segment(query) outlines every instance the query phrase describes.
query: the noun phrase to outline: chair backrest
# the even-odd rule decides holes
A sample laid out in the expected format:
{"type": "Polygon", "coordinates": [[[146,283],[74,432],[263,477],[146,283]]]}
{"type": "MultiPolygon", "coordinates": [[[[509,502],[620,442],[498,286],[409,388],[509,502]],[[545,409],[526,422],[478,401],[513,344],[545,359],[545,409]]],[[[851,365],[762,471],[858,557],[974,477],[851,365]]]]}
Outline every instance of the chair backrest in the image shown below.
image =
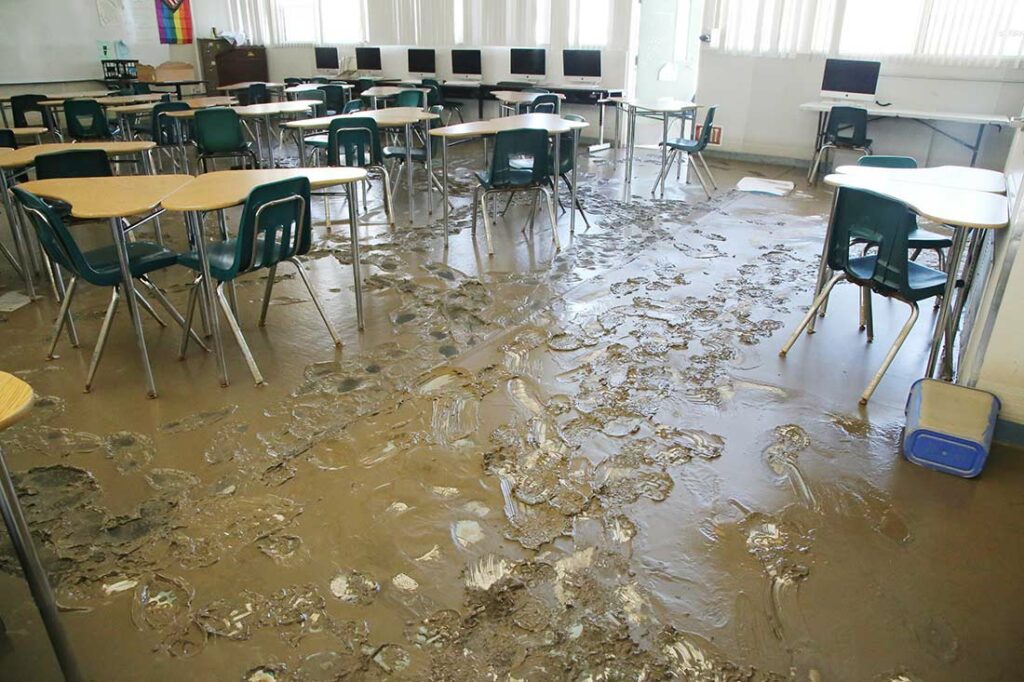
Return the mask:
{"type": "Polygon", "coordinates": [[[198,110],[195,117],[195,141],[200,154],[211,154],[233,152],[245,149],[247,145],[243,132],[240,117],[233,109],[222,107],[198,110]]]}
{"type": "Polygon", "coordinates": [[[867,111],[863,108],[843,106],[833,106],[829,112],[825,135],[829,140],[855,146],[865,146],[867,141],[867,111]],[[843,132],[850,128],[849,134],[843,132]]]}
{"type": "Polygon", "coordinates": [[[0,129],[0,148],[6,148],[17,149],[17,140],[13,131],[9,129],[0,129]]]}
{"type": "Polygon", "coordinates": [[[360,95],[364,91],[374,86],[376,81],[371,78],[359,78],[357,81],[357,91],[360,95]]]}
{"type": "Polygon", "coordinates": [[[850,188],[839,188],[837,192],[831,236],[828,245],[828,265],[835,271],[843,271],[853,275],[849,267],[851,242],[854,238],[865,239],[877,246],[877,261],[871,280],[874,288],[887,293],[903,293],[909,290],[907,274],[908,264],[907,236],[916,225],[915,215],[905,204],[894,199],[868,191],[850,188]]]}
{"type": "Polygon", "coordinates": [[[35,162],[36,177],[40,180],[57,178],[109,177],[113,175],[107,153],[100,149],[89,149],[73,150],[37,155],[35,162]]]}
{"type": "Polygon", "coordinates": [[[25,214],[33,225],[40,244],[50,259],[61,267],[91,282],[96,280],[99,276],[88,263],[70,232],[54,209],[37,196],[16,186],[10,189],[24,209],[25,214]]]}
{"type": "Polygon", "coordinates": [[[144,82],[133,82],[131,85],[132,94],[149,94],[152,92],[149,84],[144,82]]]}
{"type": "Polygon", "coordinates": [[[313,117],[325,116],[328,112],[328,107],[326,103],[327,97],[326,93],[319,89],[313,89],[302,91],[299,96],[299,100],[314,101],[319,102],[313,106],[313,117]]]}
{"type": "Polygon", "coordinates": [[[97,101],[92,99],[70,99],[64,101],[64,108],[69,136],[74,140],[111,139],[112,135],[103,109],[97,101]]]}
{"type": "Polygon", "coordinates": [[[706,111],[704,120],[702,124],[700,135],[698,137],[697,152],[703,151],[710,142],[714,119],[718,107],[716,106],[709,106],[706,111]]]}
{"type": "MultiPolygon", "coordinates": [[[[345,97],[345,90],[342,86],[336,85],[320,85],[318,91],[324,93],[327,112],[340,113],[344,107],[345,97]]],[[[303,93],[304,96],[308,93],[303,93]]]]}
{"type": "Polygon", "coordinates": [[[341,112],[345,114],[361,111],[363,108],[363,102],[360,100],[351,100],[345,104],[341,112]]]}
{"type": "Polygon", "coordinates": [[[330,79],[326,77],[314,77],[309,80],[313,83],[322,84],[330,83],[330,79]]]}
{"type": "MultiPolygon", "coordinates": [[[[559,158],[559,174],[565,174],[572,170],[575,163],[575,159],[573,153],[573,133],[564,133],[560,135],[559,158]]],[[[565,114],[561,117],[565,120],[577,122],[586,122],[585,117],[575,114],[565,114]]],[[[555,160],[552,157],[552,165],[555,160]]]]}
{"type": "Polygon", "coordinates": [[[256,187],[249,193],[242,210],[236,241],[234,269],[238,272],[245,272],[272,266],[282,261],[308,252],[311,240],[310,205],[310,183],[307,177],[297,177],[269,183],[256,187]]]}
{"type": "Polygon", "coordinates": [[[444,105],[444,98],[442,89],[442,85],[438,79],[429,79],[425,78],[421,80],[422,87],[427,88],[431,91],[428,94],[428,106],[444,105]]]}
{"type": "Polygon", "coordinates": [[[287,77],[283,79],[286,87],[291,87],[302,84],[302,81],[300,78],[292,77],[287,77]]]}
{"type": "Polygon", "coordinates": [[[331,122],[328,134],[328,166],[339,166],[362,167],[368,165],[381,165],[383,159],[379,128],[374,118],[358,116],[336,118],[331,122]]]}
{"type": "Polygon", "coordinates": [[[151,139],[159,145],[169,145],[178,143],[174,119],[163,114],[170,111],[183,111],[191,109],[186,102],[174,101],[176,102],[161,102],[155,105],[151,112],[151,139]]]}
{"type": "Polygon", "coordinates": [[[553,114],[557,112],[559,105],[559,100],[557,95],[545,92],[534,99],[530,105],[529,110],[534,113],[549,113],[553,114]]]}
{"type": "Polygon", "coordinates": [[[410,89],[399,92],[395,101],[395,106],[400,107],[405,107],[426,108],[427,104],[427,94],[419,90],[410,89]]]}
{"type": "Polygon", "coordinates": [[[14,127],[27,127],[31,125],[27,120],[26,114],[31,112],[38,113],[43,124],[47,126],[47,118],[45,110],[39,103],[48,99],[46,96],[37,94],[14,95],[10,100],[14,127]]]}
{"type": "Polygon", "coordinates": [[[513,179],[521,177],[522,168],[515,168],[510,162],[513,157],[518,158],[529,157],[533,158],[531,184],[541,184],[550,169],[548,137],[547,131],[539,129],[515,129],[498,132],[494,139],[494,148],[488,172],[490,182],[494,187],[511,186],[513,179]]]}
{"type": "Polygon", "coordinates": [[[906,156],[869,155],[861,157],[856,164],[862,166],[905,169],[913,169],[918,168],[917,162],[914,158],[906,156]]]}

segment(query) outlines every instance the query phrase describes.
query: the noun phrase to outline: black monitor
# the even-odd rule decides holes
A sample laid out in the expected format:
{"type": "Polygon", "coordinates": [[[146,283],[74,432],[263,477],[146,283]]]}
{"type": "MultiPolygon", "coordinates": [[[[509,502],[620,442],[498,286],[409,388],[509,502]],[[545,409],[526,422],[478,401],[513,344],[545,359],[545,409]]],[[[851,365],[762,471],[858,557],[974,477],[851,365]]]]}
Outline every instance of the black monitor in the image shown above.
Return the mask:
{"type": "Polygon", "coordinates": [[[569,77],[593,79],[601,77],[601,51],[594,49],[564,49],[562,53],[563,59],[563,70],[564,76],[569,77]]]}
{"type": "Polygon", "coordinates": [[[880,62],[872,61],[837,59],[827,59],[825,67],[821,89],[821,97],[866,100],[871,100],[875,98],[880,68],[880,62]]]}
{"type": "Polygon", "coordinates": [[[453,74],[473,76],[477,76],[482,75],[481,51],[476,49],[453,49],[451,52],[453,74]]]}
{"type": "Polygon", "coordinates": [[[338,49],[334,47],[315,47],[315,68],[318,70],[329,70],[338,71],[340,67],[339,62],[338,49]]]}
{"type": "Polygon", "coordinates": [[[410,48],[408,51],[408,71],[411,73],[434,74],[436,70],[435,50],[431,49],[422,49],[410,48]]]}
{"type": "Polygon", "coordinates": [[[382,71],[381,51],[379,47],[355,47],[357,71],[382,71]]]}
{"type": "Polygon", "coordinates": [[[543,76],[546,72],[546,53],[545,49],[530,48],[511,48],[510,53],[510,71],[512,74],[529,76],[543,76]]]}

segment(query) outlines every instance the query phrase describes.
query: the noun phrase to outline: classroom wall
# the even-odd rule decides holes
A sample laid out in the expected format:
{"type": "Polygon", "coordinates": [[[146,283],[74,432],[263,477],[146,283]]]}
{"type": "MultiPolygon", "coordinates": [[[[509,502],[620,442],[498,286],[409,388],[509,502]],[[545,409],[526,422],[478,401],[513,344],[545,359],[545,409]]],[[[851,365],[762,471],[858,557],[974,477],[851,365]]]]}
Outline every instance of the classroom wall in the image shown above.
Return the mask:
{"type": "MultiPolygon", "coordinates": [[[[806,163],[812,155],[818,114],[799,110],[800,103],[818,100],[825,58],[820,56],[787,58],[723,54],[704,47],[700,58],[697,96],[699,102],[717,104],[716,124],[723,126],[722,151],[764,156],[806,163]]],[[[877,98],[896,106],[941,111],[1017,114],[1024,102],[1024,69],[966,68],[883,64],[877,98]]],[[[870,123],[869,132],[875,153],[911,155],[925,165],[964,164],[970,161],[970,151],[911,120],[883,120],[870,123]]],[[[1000,132],[990,126],[986,131],[978,165],[1002,170],[1012,137],[1012,130],[1005,128],[1000,132]]],[[[973,143],[978,126],[939,122],[939,128],[973,143]]]]}

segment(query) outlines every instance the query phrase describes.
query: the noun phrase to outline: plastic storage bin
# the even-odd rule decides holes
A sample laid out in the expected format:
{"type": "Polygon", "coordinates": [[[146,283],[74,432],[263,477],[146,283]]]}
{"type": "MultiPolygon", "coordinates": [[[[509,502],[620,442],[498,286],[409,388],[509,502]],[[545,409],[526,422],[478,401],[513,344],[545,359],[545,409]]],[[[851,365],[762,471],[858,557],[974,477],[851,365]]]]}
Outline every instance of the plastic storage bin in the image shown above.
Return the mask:
{"type": "Polygon", "coordinates": [[[906,425],[904,433],[903,450],[905,457],[912,462],[929,468],[963,477],[975,477],[982,471],[991,445],[1000,404],[998,397],[987,392],[932,379],[919,379],[911,388],[906,408],[906,425]]]}

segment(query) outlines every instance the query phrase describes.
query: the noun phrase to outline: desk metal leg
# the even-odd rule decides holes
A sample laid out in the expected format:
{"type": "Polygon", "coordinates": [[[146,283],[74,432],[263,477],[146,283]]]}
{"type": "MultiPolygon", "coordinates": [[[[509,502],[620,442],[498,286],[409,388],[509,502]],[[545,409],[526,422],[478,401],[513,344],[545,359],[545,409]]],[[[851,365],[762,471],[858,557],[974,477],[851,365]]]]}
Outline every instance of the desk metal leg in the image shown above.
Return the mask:
{"type": "Polygon", "coordinates": [[[410,225],[415,224],[413,209],[413,171],[411,147],[413,138],[411,124],[404,125],[406,173],[407,181],[409,220],[410,225]]]}
{"type": "MultiPolygon", "coordinates": [[[[827,256],[827,251],[833,230],[839,191],[838,187],[833,194],[832,207],[829,216],[819,261],[819,265],[814,294],[812,301],[816,300],[818,296],[824,288],[829,278],[829,272],[827,256]]],[[[818,315],[814,315],[809,322],[807,326],[807,334],[814,334],[814,326],[818,315]]],[[[821,308],[824,309],[824,302],[821,308]]]]}
{"type": "Polygon", "coordinates": [[[636,113],[636,109],[631,107],[627,110],[626,135],[626,142],[627,152],[625,178],[624,186],[625,188],[625,199],[628,203],[632,194],[631,188],[633,171],[636,113]]]}
{"type": "MultiPolygon", "coordinates": [[[[139,153],[144,175],[154,175],[154,167],[152,155],[152,150],[147,150],[139,153]]],[[[163,247],[164,241],[162,232],[162,228],[159,215],[154,218],[154,229],[157,242],[163,247]]]]}
{"type": "MultiPolygon", "coordinates": [[[[0,167],[0,190],[11,233],[20,267],[15,268],[24,280],[27,295],[31,298],[36,298],[33,280],[32,262],[28,251],[30,246],[22,229],[21,223],[13,205],[6,171],[0,167]]],[[[5,248],[4,253],[11,259],[5,248]]]]}
{"type": "Polygon", "coordinates": [[[185,215],[193,237],[194,245],[200,265],[203,282],[201,294],[203,298],[201,303],[207,311],[207,321],[213,340],[221,385],[225,387],[229,385],[223,344],[220,332],[219,315],[216,298],[215,287],[210,273],[203,228],[202,218],[199,212],[190,212],[185,215]]]}
{"type": "Polygon", "coordinates": [[[357,321],[359,331],[364,329],[364,319],[361,280],[360,255],[358,228],[358,212],[356,208],[357,194],[357,182],[346,183],[346,190],[349,218],[352,262],[354,282],[354,292],[356,301],[357,321]]]}
{"type": "MultiPolygon", "coordinates": [[[[559,202],[559,180],[561,164],[560,158],[561,146],[561,134],[557,132],[554,136],[554,159],[553,166],[554,172],[552,176],[553,196],[555,202],[559,202]]],[[[552,226],[553,230],[557,231],[557,220],[552,226]]],[[[555,217],[558,215],[556,210],[555,217]]]]}
{"type": "Polygon", "coordinates": [[[446,251],[448,248],[448,242],[450,225],[449,208],[449,191],[448,168],[448,139],[446,136],[442,138],[442,196],[444,224],[444,234],[445,238],[444,245],[446,251]]]}
{"type": "Polygon", "coordinates": [[[955,340],[959,330],[960,321],[967,298],[970,293],[982,248],[984,244],[985,232],[980,230],[973,230],[969,237],[970,245],[966,247],[967,254],[962,277],[963,284],[951,309],[952,313],[946,327],[946,339],[941,359],[941,375],[944,380],[952,381],[955,374],[953,364],[953,359],[955,340]]]}
{"type": "Polygon", "coordinates": [[[573,139],[573,161],[571,173],[570,222],[570,235],[574,234],[576,216],[577,194],[577,179],[578,149],[580,133],[580,129],[576,128],[572,131],[573,139]]]}
{"type": "Polygon", "coordinates": [[[430,133],[431,125],[431,121],[425,120],[423,123],[423,129],[425,149],[427,178],[427,196],[428,214],[432,219],[433,211],[433,201],[432,196],[434,180],[432,165],[432,139],[430,133]]]}
{"type": "Polygon", "coordinates": [[[947,330],[956,284],[967,236],[967,228],[957,227],[954,234],[952,245],[949,252],[948,263],[947,280],[939,312],[939,316],[936,323],[925,376],[929,378],[934,377],[944,339],[947,335],[947,330]]]}
{"type": "Polygon", "coordinates": [[[269,167],[270,169],[274,169],[276,161],[275,158],[273,142],[273,136],[271,116],[268,115],[264,117],[264,126],[265,130],[269,167]]]}
{"type": "Polygon", "coordinates": [[[146,346],[136,291],[129,265],[129,260],[125,235],[120,218],[111,218],[109,222],[116,251],[117,251],[125,297],[125,301],[127,305],[136,337],[137,345],[140,352],[147,386],[147,395],[151,398],[158,397],[146,346]]]}
{"type": "Polygon", "coordinates": [[[665,181],[668,173],[666,168],[667,162],[667,144],[669,124],[669,119],[668,112],[662,112],[663,124],[663,129],[661,149],[661,171],[652,190],[652,197],[658,187],[659,181],[661,186],[660,193],[660,198],[664,199],[665,191],[665,181]]]}

